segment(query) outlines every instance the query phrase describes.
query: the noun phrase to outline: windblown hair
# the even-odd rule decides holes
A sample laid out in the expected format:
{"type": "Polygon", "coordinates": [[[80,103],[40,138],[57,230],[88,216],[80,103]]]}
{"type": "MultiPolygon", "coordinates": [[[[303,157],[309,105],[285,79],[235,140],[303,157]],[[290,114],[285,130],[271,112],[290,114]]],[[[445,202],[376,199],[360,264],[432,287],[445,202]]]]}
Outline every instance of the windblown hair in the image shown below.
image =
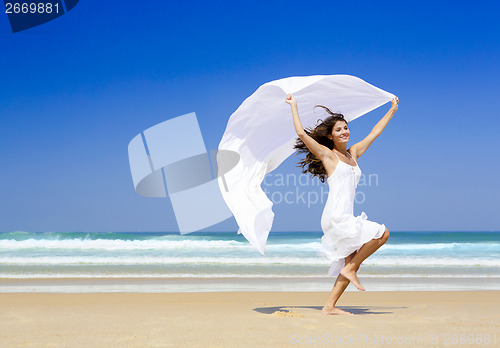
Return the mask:
{"type": "MultiPolygon", "coordinates": [[[[313,129],[309,128],[303,130],[320,144],[332,149],[334,148],[334,142],[326,136],[332,133],[332,129],[337,121],[344,121],[348,123],[342,114],[338,113],[334,113],[324,106],[320,105],[316,105],[315,107],[321,107],[330,115],[323,120],[319,119],[313,129]]],[[[325,183],[327,176],[326,171],[321,160],[316,157],[307,147],[302,140],[298,137],[294,146],[294,149],[298,150],[297,154],[305,153],[306,157],[297,163],[297,167],[302,167],[302,173],[306,174],[310,173],[314,176],[318,176],[321,182],[325,183]]]]}

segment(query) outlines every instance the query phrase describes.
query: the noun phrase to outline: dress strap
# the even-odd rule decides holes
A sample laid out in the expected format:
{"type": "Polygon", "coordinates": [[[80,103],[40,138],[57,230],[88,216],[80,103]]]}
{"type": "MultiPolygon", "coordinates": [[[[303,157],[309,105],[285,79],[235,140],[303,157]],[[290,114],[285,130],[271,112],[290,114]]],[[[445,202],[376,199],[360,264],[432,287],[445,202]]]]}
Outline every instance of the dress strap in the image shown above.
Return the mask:
{"type": "MultiPolygon", "coordinates": [[[[356,165],[358,165],[357,160],[356,162],[356,158],[355,160],[353,156],[352,158],[352,156],[349,152],[348,150],[347,152],[351,158],[355,161],[356,165]]],[[[340,160],[337,154],[333,151],[332,151],[335,155],[339,161],[340,161],[340,160]]]]}
{"type": "Polygon", "coordinates": [[[348,150],[347,152],[351,158],[355,161],[356,165],[358,165],[356,159],[354,159],[354,158],[349,152],[348,150]]]}

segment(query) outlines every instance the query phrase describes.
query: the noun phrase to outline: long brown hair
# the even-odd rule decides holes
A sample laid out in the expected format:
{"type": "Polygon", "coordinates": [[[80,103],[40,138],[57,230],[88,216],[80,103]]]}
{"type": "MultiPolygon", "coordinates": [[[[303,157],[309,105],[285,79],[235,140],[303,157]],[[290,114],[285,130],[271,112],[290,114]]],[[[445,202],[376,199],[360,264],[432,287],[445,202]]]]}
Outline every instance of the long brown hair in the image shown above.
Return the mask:
{"type": "MultiPolygon", "coordinates": [[[[323,120],[319,119],[313,129],[309,128],[303,130],[320,144],[324,145],[330,149],[334,148],[334,141],[328,137],[332,132],[334,126],[337,121],[343,121],[348,123],[342,114],[338,113],[334,113],[324,106],[320,105],[316,105],[315,107],[321,107],[330,115],[323,120]]],[[[314,176],[318,176],[321,182],[325,182],[327,177],[325,169],[322,162],[309,150],[302,140],[298,137],[294,146],[294,149],[298,150],[297,154],[305,153],[306,157],[298,162],[297,167],[302,167],[302,173],[306,174],[310,173],[314,176]]]]}

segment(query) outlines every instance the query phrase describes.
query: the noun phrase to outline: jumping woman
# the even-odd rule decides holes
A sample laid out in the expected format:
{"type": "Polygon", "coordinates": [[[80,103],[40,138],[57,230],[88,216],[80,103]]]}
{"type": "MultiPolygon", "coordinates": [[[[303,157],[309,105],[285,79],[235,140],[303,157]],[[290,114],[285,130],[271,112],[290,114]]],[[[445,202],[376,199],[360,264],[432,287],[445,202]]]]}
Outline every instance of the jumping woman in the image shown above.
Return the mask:
{"type": "Polygon", "coordinates": [[[332,290],[322,311],[323,315],[338,315],[351,314],[334,306],[351,281],[358,290],[365,291],[357,276],[357,272],[362,262],[388,241],[389,232],[385,225],[368,220],[364,212],[359,216],[354,216],[353,211],[356,188],[361,176],[361,171],[356,160],[363,155],[373,142],[382,132],[397,110],[399,101],[397,97],[391,100],[391,108],[387,113],[375,126],[366,138],[347,149],[350,133],[347,122],[342,114],[334,113],[324,106],[316,105],[322,108],[330,115],[323,120],[312,130],[304,130],[299,117],[296,99],[289,93],[286,98],[286,103],[291,105],[293,121],[298,138],[294,147],[301,153],[306,153],[306,156],[300,163],[304,173],[310,173],[329,185],[329,195],[321,219],[321,226],[324,234],[321,240],[324,251],[332,263],[328,275],[333,276],[338,276],[332,290]]]}

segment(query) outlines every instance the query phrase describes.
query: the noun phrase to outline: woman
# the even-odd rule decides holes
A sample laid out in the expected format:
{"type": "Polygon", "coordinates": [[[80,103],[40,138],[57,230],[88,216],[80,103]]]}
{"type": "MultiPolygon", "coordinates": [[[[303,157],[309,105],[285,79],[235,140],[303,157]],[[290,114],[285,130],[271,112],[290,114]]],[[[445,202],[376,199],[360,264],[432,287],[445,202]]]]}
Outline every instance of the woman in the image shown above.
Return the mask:
{"type": "Polygon", "coordinates": [[[288,94],[285,102],[291,105],[294,126],[299,138],[294,148],[307,154],[305,159],[300,162],[304,173],[310,172],[314,176],[318,176],[322,182],[327,181],[329,186],[329,195],[322,215],[321,224],[324,234],[322,238],[322,244],[326,254],[333,261],[328,275],[338,276],[326,303],[322,310],[322,314],[328,315],[351,314],[334,306],[351,281],[358,290],[365,291],[357,276],[357,272],[362,262],[379,248],[386,243],[389,237],[389,232],[385,226],[368,220],[364,212],[358,217],[353,216],[353,207],[356,187],[361,175],[361,171],[357,163],[357,159],[362,156],[373,142],[383,131],[394,114],[397,110],[399,101],[397,97],[391,101],[391,108],[387,113],[375,126],[366,138],[347,149],[347,145],[350,135],[348,124],[343,115],[334,113],[324,106],[318,106],[324,108],[330,115],[312,130],[305,131],[298,116],[297,102],[292,95],[288,94]]]}

